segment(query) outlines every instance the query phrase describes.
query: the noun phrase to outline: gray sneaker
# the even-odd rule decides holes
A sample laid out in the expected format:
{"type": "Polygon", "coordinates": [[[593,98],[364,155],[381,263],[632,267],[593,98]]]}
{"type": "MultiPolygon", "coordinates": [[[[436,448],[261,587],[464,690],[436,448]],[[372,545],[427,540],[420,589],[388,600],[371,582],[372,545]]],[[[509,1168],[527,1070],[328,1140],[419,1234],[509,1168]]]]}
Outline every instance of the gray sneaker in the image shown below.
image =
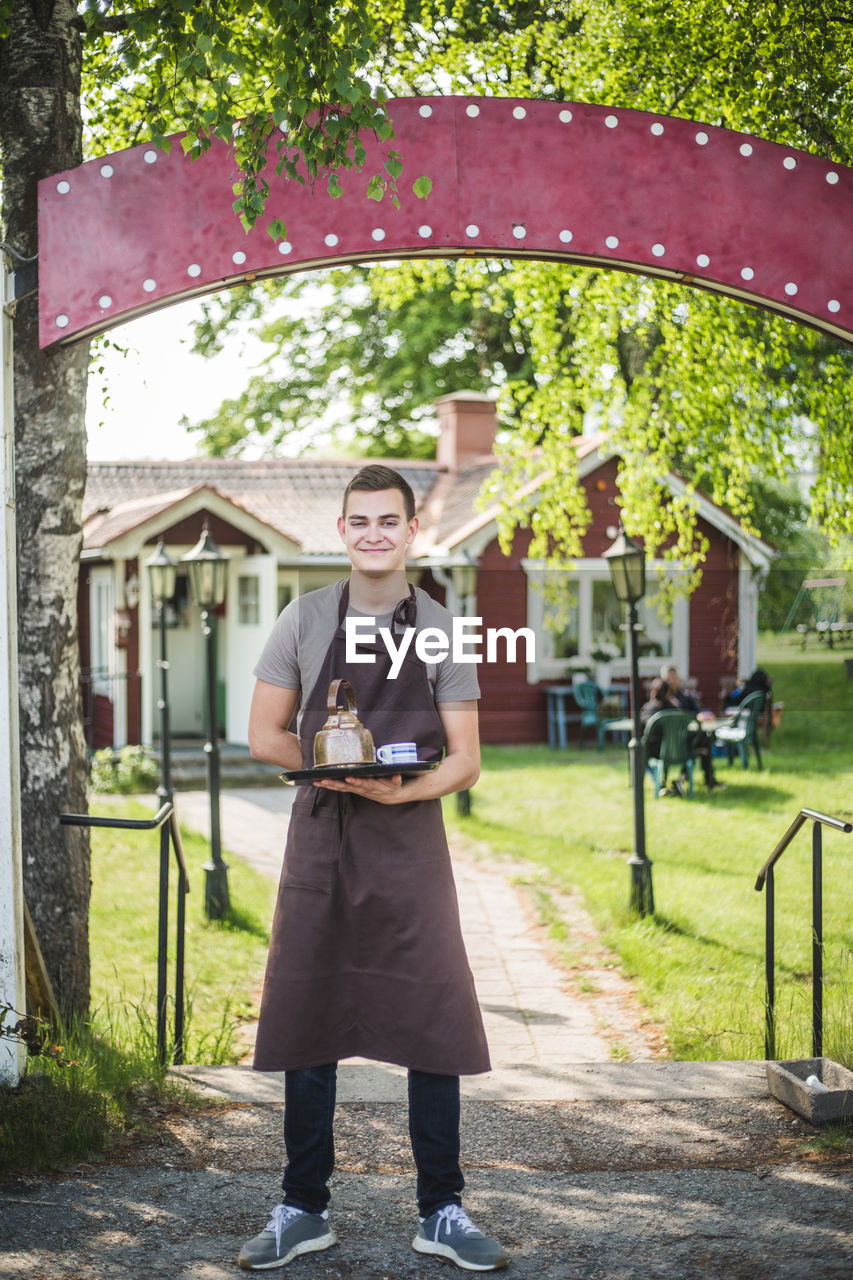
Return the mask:
{"type": "Polygon", "coordinates": [[[264,1231],[246,1243],[240,1253],[237,1264],[244,1269],[271,1269],[284,1266],[297,1256],[310,1252],[325,1250],[336,1242],[337,1237],[328,1223],[328,1211],[318,1214],[310,1214],[294,1206],[280,1204],[275,1207],[264,1231]]]}
{"type": "Polygon", "coordinates": [[[477,1228],[465,1210],[455,1204],[450,1204],[438,1210],[426,1219],[421,1219],[418,1232],[413,1241],[413,1249],[420,1253],[436,1255],[448,1258],[461,1268],[474,1271],[485,1271],[502,1269],[508,1265],[509,1258],[497,1241],[487,1237],[477,1228]]]}

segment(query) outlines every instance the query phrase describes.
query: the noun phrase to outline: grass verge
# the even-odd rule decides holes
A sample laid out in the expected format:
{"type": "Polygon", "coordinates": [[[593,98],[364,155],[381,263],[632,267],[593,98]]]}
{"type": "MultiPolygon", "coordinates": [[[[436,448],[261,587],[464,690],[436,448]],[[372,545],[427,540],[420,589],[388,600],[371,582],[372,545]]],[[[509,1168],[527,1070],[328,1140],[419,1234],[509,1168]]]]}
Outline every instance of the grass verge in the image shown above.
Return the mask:
{"type": "MultiPolygon", "coordinates": [[[[698,780],[694,800],[654,799],[646,786],[647,850],[652,860],[656,914],[641,920],[628,915],[628,858],[633,844],[632,807],[624,748],[553,751],[546,747],[485,748],[471,818],[459,819],[452,801],[446,805],[446,819],[458,842],[534,866],[540,893],[580,890],[606,945],[617,954],[656,1023],[664,1025],[673,1057],[689,1059],[762,1058],[764,1025],[764,895],[754,891],[756,874],[802,806],[853,818],[853,687],[838,653],[807,654],[786,647],[762,657],[774,680],[774,699],[786,703],[782,721],[765,756],[764,771],[719,762],[718,773],[728,790],[708,794],[698,780]]],[[[785,854],[776,871],[777,1057],[809,1056],[811,1049],[811,858],[807,827],[785,854]]],[[[825,951],[824,1053],[849,1065],[853,1057],[853,838],[825,829],[823,862],[825,951]]]]}
{"type": "MultiPolygon", "coordinates": [[[[156,994],[159,839],[155,832],[92,829],[92,897],[90,923],[92,1012],[89,1020],[76,1019],[54,1033],[60,1044],[54,1051],[30,1058],[25,1078],[17,1089],[0,1091],[0,1171],[31,1172],[89,1158],[149,1129],[157,1109],[193,1098],[186,1086],[171,1079],[158,1059],[156,1040],[156,994]]],[[[268,944],[275,885],[236,857],[227,856],[232,909],[228,919],[215,923],[204,918],[204,864],[209,854],[206,840],[183,829],[182,834],[192,888],[187,900],[185,1061],[223,1063],[235,1058],[235,1032],[240,1021],[255,1016],[253,997],[261,982],[268,944]]],[[[93,799],[93,812],[128,817],[150,817],[151,811],[136,800],[111,795],[93,799]]],[[[172,868],[169,926],[169,991],[174,991],[175,874],[172,868]]],[[[169,999],[169,1026],[173,1025],[173,999],[169,999]]]]}

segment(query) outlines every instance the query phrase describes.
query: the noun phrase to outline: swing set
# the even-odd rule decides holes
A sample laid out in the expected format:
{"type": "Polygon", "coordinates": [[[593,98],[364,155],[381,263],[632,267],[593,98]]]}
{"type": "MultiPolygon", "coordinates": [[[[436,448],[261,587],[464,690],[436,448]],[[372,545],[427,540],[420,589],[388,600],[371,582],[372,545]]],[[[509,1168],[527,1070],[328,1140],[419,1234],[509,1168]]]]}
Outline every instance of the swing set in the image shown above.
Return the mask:
{"type": "Polygon", "coordinates": [[[843,606],[847,582],[846,578],[818,578],[803,580],[784,624],[778,636],[780,640],[791,630],[803,600],[807,602],[809,611],[807,621],[796,624],[796,631],[802,638],[802,648],[805,649],[808,636],[813,633],[832,650],[835,639],[842,639],[853,633],[853,622],[839,620],[838,616],[843,606]]]}

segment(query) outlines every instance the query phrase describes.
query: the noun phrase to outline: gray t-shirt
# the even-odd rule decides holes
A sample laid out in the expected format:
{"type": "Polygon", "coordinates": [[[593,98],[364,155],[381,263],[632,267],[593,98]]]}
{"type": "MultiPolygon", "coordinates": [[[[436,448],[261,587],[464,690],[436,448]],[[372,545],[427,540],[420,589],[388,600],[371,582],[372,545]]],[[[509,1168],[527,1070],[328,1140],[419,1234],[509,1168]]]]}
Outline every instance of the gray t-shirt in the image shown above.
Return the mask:
{"type": "MultiPolygon", "coordinates": [[[[337,625],[340,599],[344,584],[343,580],[326,587],[310,592],[291,602],[279,616],[254,670],[255,677],[271,684],[300,691],[300,701],[303,708],[315,685],[337,625]]],[[[435,628],[445,635],[451,651],[442,662],[425,661],[427,675],[435,702],[477,700],[480,696],[475,663],[455,661],[452,655],[453,615],[421,589],[416,587],[417,618],[415,636],[428,628],[435,628]]],[[[384,615],[376,615],[375,627],[362,627],[359,634],[366,638],[383,627],[390,629],[394,611],[384,615]]],[[[346,614],[350,619],[368,617],[350,605],[346,614]]],[[[394,638],[396,645],[401,644],[398,633],[394,638]]],[[[297,722],[297,734],[301,720],[301,710],[297,722]]],[[[475,651],[469,643],[467,652],[475,651]]]]}

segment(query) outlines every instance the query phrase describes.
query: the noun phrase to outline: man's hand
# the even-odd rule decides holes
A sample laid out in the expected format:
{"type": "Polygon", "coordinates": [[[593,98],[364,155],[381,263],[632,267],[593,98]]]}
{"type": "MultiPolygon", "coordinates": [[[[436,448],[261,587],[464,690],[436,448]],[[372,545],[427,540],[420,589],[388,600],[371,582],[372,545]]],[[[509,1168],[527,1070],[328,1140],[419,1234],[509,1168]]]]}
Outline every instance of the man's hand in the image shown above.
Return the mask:
{"type": "Polygon", "coordinates": [[[341,781],[333,780],[323,780],[315,782],[314,786],[341,792],[348,792],[384,804],[396,804],[407,800],[401,774],[395,774],[376,778],[346,778],[341,781]]]}

